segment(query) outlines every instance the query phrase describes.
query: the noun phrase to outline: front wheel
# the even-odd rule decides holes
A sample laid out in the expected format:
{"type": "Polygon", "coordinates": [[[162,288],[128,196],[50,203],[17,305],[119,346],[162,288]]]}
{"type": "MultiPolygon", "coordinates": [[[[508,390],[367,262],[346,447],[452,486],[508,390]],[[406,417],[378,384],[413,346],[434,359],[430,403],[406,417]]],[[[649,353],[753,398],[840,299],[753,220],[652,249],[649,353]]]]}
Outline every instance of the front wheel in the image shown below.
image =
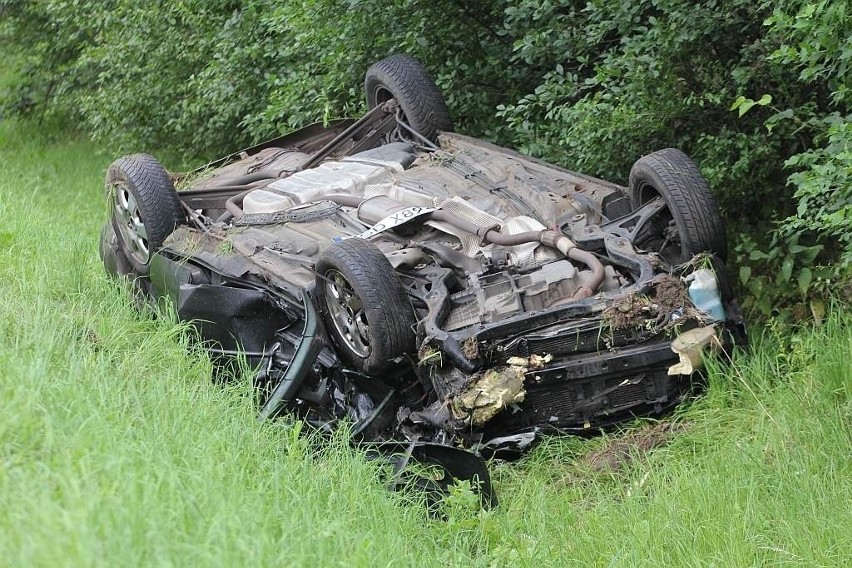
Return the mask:
{"type": "Polygon", "coordinates": [[[707,182],[691,159],[680,150],[669,148],[646,155],[636,161],[630,172],[629,181],[630,196],[634,210],[661,196],[666,205],[653,218],[649,219],[636,239],[636,246],[650,252],[657,252],[671,264],[679,264],[687,261],[696,254],[703,252],[713,253],[724,260],[727,247],[724,227],[716,200],[710,191],[707,182]]]}
{"type": "Polygon", "coordinates": [[[400,365],[403,356],[415,350],[414,315],[406,293],[390,263],[381,251],[371,243],[362,239],[352,238],[333,245],[324,252],[316,266],[317,277],[316,294],[328,330],[337,347],[338,354],[344,362],[368,375],[375,375],[400,365]]]}
{"type": "Polygon", "coordinates": [[[177,193],[167,172],[155,158],[146,154],[135,154],[120,158],[110,165],[106,178],[106,189],[112,216],[112,222],[119,245],[124,256],[139,276],[148,275],[151,255],[161,247],[165,239],[184,218],[177,193]]]}

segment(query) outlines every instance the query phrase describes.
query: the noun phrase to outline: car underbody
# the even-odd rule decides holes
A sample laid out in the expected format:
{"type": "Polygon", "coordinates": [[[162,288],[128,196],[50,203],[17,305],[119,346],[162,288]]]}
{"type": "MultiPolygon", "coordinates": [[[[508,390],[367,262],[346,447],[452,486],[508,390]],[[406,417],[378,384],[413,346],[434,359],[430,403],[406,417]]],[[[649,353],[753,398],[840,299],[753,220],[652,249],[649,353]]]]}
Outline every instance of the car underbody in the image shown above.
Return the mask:
{"type": "Polygon", "coordinates": [[[153,226],[138,203],[144,200],[134,168],[148,159],[128,157],[108,185],[116,213],[103,232],[101,251],[109,272],[131,277],[144,297],[167,299],[181,320],[191,321],[215,359],[245,356],[256,371],[261,419],[289,413],[324,430],[349,422],[353,438],[402,456],[440,463],[450,478],[478,478],[485,500],[494,500],[485,468],[467,456],[510,456],[529,448],[541,433],[585,432],[670,409],[700,385],[702,354],[744,343],[743,321],[726,279],[718,214],[709,195],[688,193],[702,180],[687,157],[668,149],[637,161],[637,183],[627,188],[563,169],[469,137],[447,131],[424,136],[411,102],[396,93],[392,74],[372,90],[368,72],[368,101],[375,90],[375,106],[364,118],[312,126],[227,157],[177,178],[176,216],[159,243],[149,239],[153,226]],[[674,175],[671,189],[658,186],[674,175]]]}

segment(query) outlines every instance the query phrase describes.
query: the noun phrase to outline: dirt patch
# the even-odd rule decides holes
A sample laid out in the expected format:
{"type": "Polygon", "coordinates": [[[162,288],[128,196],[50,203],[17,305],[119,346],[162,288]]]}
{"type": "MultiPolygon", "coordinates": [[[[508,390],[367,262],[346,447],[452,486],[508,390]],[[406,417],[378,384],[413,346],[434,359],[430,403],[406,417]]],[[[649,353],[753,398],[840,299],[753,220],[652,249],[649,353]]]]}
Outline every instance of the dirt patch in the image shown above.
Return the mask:
{"type": "Polygon", "coordinates": [[[653,315],[652,308],[652,303],[649,297],[645,295],[634,294],[630,294],[619,301],[605,311],[603,316],[606,323],[613,331],[618,331],[634,329],[643,329],[647,320],[653,315]]]}
{"type": "Polygon", "coordinates": [[[418,352],[418,366],[442,366],[442,355],[440,351],[428,343],[421,346],[418,352]]]}
{"type": "Polygon", "coordinates": [[[604,320],[613,331],[632,330],[645,330],[656,331],[667,328],[675,323],[679,324],[691,319],[699,322],[703,321],[702,313],[695,308],[690,300],[686,286],[680,278],[667,274],[660,274],[651,281],[651,289],[647,295],[639,294],[631,294],[616,303],[604,312],[604,320]]]}
{"type": "Polygon", "coordinates": [[[580,461],[580,465],[599,473],[618,471],[629,464],[634,460],[646,454],[653,449],[668,444],[673,436],[682,432],[688,428],[688,424],[680,423],[656,423],[629,433],[622,437],[612,440],[603,448],[590,453],[580,461]]]}
{"type": "Polygon", "coordinates": [[[476,337],[472,336],[463,341],[462,346],[462,351],[465,357],[471,360],[477,359],[480,355],[479,344],[476,337]]]}
{"type": "Polygon", "coordinates": [[[658,313],[668,313],[691,305],[687,289],[685,285],[680,278],[667,274],[661,274],[652,279],[653,293],[653,299],[657,306],[658,313]]]}

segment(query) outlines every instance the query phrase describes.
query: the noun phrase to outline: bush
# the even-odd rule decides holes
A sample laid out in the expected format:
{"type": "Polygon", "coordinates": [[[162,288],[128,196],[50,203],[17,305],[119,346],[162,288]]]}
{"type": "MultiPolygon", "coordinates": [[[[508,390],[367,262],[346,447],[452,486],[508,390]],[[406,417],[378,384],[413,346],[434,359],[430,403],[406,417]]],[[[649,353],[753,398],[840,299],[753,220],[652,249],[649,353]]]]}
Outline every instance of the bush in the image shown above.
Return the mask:
{"type": "Polygon", "coordinates": [[[643,154],[667,146],[680,147],[695,158],[720,201],[729,227],[744,286],[754,295],[748,303],[762,313],[775,313],[824,295],[849,278],[852,245],[848,91],[851,16],[848,1],[766,0],[647,0],[629,3],[622,0],[487,0],[473,5],[463,0],[330,0],[322,3],[291,0],[185,0],[181,2],[117,0],[90,3],[77,0],[0,0],[0,42],[23,55],[18,66],[22,83],[2,96],[7,113],[66,114],[118,153],[142,150],[179,152],[185,159],[208,158],[313,121],[362,112],[364,105],[361,83],[367,66],[393,52],[407,52],[424,61],[445,93],[458,129],[594,175],[624,182],[632,163],[643,154]],[[819,247],[814,256],[797,254],[798,247],[819,247]],[[822,265],[832,274],[822,279],[822,265]]]}

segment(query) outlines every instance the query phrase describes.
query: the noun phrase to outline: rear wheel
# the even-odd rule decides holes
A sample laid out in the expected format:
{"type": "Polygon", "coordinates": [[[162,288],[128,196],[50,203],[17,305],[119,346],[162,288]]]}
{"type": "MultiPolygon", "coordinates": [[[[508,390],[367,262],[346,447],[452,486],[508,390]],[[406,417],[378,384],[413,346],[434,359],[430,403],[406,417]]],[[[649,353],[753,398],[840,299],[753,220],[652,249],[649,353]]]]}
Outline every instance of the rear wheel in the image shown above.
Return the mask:
{"type": "Polygon", "coordinates": [[[665,203],[665,207],[647,221],[636,239],[636,246],[645,250],[657,252],[672,265],[685,262],[697,253],[708,252],[715,254],[724,260],[727,248],[724,227],[718,207],[705,179],[693,161],[680,150],[668,148],[647,155],[639,159],[631,169],[629,180],[631,201],[635,209],[660,196],[665,203]]]}
{"type": "Polygon", "coordinates": [[[368,108],[372,109],[383,104],[392,98],[398,103],[406,123],[430,141],[435,142],[440,131],[452,131],[453,127],[445,101],[435,82],[423,66],[415,59],[407,55],[393,55],[374,64],[367,70],[365,78],[365,89],[368,108]]]}
{"type": "Polygon", "coordinates": [[[318,277],[316,293],[327,328],[343,361],[366,374],[373,375],[400,365],[402,356],[415,349],[414,315],[406,293],[387,258],[377,247],[363,239],[352,238],[333,245],[324,252],[316,267],[318,277]]]}
{"type": "Polygon", "coordinates": [[[125,257],[138,275],[143,276],[148,274],[151,255],[161,247],[165,239],[184,218],[176,190],[167,172],[155,158],[146,154],[135,154],[118,159],[107,169],[106,188],[112,215],[112,221],[118,243],[125,257]]]}

